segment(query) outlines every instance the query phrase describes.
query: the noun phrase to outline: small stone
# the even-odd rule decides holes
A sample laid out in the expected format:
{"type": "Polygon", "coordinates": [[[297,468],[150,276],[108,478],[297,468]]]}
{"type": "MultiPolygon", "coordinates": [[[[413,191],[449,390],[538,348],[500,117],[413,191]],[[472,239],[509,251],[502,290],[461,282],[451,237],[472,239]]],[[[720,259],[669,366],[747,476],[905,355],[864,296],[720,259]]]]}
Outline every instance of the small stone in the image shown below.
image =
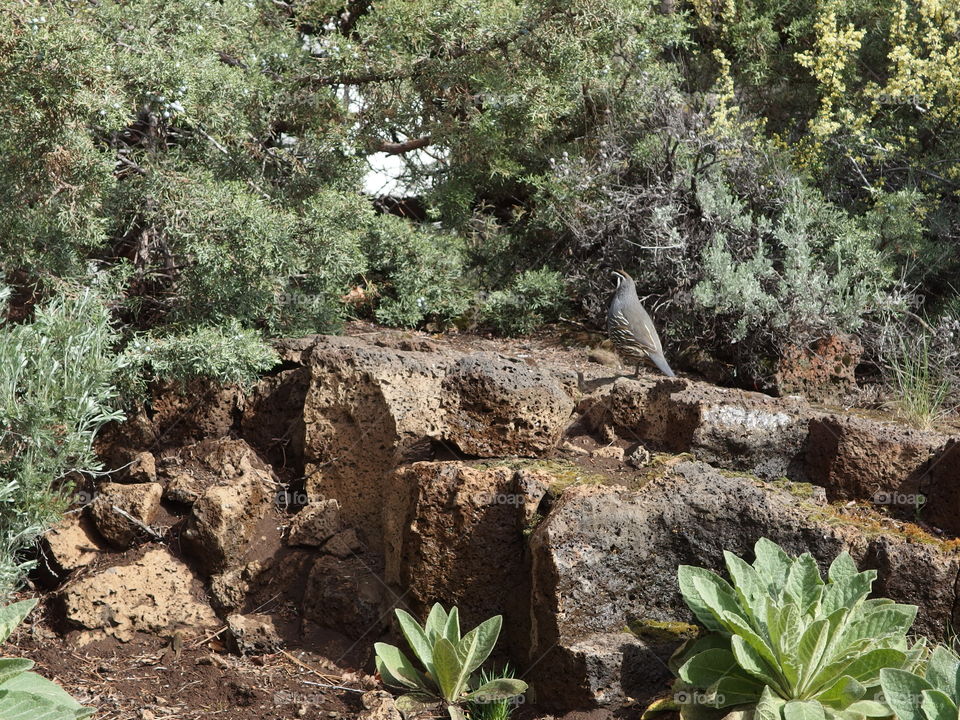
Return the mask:
{"type": "Polygon", "coordinates": [[[591,453],[591,456],[595,458],[607,458],[615,460],[622,463],[624,459],[624,449],[614,445],[594,449],[591,453]]]}
{"type": "Polygon", "coordinates": [[[157,475],[156,460],[153,454],[147,451],[136,453],[126,470],[123,480],[129,483],[153,483],[157,481],[157,475]]]}
{"type": "Polygon", "coordinates": [[[197,501],[205,489],[206,484],[190,470],[185,468],[178,468],[167,473],[169,478],[165,491],[165,498],[173,502],[191,504],[197,501]]]}
{"type": "Polygon", "coordinates": [[[287,544],[319,547],[340,530],[340,506],[338,500],[321,500],[309,504],[294,517],[290,527],[287,544]]]}
{"type": "Polygon", "coordinates": [[[647,466],[651,461],[652,457],[650,452],[644,447],[640,445],[628,455],[626,457],[626,462],[633,467],[639,469],[647,466]]]}
{"type": "Polygon", "coordinates": [[[98,530],[104,538],[113,545],[121,549],[130,547],[143,531],[140,525],[149,526],[159,509],[164,487],[157,483],[132,484],[104,483],[98,489],[98,493],[90,507],[91,516],[98,530]],[[132,517],[134,521],[130,520],[124,513],[132,517]]]}
{"type": "Polygon", "coordinates": [[[394,699],[390,693],[382,690],[373,690],[362,694],[361,699],[364,709],[358,717],[358,720],[402,720],[402,716],[396,706],[394,699]]]}
{"type": "Polygon", "coordinates": [[[323,545],[322,551],[340,558],[346,558],[362,549],[362,544],[355,528],[350,528],[336,534],[323,545]]]}
{"type": "Polygon", "coordinates": [[[584,448],[578,446],[568,441],[566,441],[561,445],[561,449],[572,454],[583,455],[585,456],[590,454],[588,450],[584,448]]]}
{"type": "Polygon", "coordinates": [[[227,625],[229,629],[231,646],[238,654],[245,655],[256,654],[275,651],[280,647],[281,642],[272,618],[268,615],[260,614],[234,614],[227,617],[227,625]]]}

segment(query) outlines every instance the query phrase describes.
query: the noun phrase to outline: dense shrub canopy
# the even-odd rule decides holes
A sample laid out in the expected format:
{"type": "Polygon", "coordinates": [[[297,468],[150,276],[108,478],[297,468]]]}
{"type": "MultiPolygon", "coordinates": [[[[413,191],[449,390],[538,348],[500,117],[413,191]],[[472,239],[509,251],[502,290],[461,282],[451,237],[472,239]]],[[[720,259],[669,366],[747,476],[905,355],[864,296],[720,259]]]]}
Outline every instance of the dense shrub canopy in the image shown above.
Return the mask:
{"type": "Polygon", "coordinates": [[[352,315],[394,325],[435,328],[478,323],[502,333],[526,333],[571,311],[599,328],[609,291],[609,270],[620,266],[634,272],[674,351],[694,346],[725,357],[762,381],[785,343],[801,344],[840,330],[877,336],[877,318],[899,307],[910,282],[937,313],[950,312],[957,285],[957,163],[956,8],[937,2],[669,2],[597,0],[353,0],[147,0],[143,2],[16,0],[0,12],[0,254],[6,281],[26,309],[64,280],[86,284],[91,273],[106,273],[116,291],[113,313],[122,346],[136,336],[140,368],[181,367],[169,354],[212,331],[245,338],[250,358],[259,356],[254,337],[330,330],[352,315]],[[394,158],[398,191],[416,196],[403,203],[375,203],[363,191],[368,158],[394,158]],[[151,364],[150,349],[167,354],[151,364]]]}

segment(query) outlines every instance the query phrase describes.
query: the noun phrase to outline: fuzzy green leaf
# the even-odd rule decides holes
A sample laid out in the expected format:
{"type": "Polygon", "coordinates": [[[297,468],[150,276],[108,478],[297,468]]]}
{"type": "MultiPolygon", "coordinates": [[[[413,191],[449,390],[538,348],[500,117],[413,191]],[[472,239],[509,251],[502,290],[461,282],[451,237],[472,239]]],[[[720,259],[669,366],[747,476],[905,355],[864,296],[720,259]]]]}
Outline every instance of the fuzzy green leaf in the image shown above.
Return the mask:
{"type": "Polygon", "coordinates": [[[782,710],[784,720],[825,720],[824,708],[819,702],[813,701],[803,701],[796,700],[785,703],[782,710]]]}
{"type": "Polygon", "coordinates": [[[932,652],[927,662],[925,678],[932,686],[952,697],[960,697],[960,686],[958,686],[958,675],[960,675],[960,660],[953,652],[942,646],[937,646],[932,652]]]}
{"type": "Polygon", "coordinates": [[[456,647],[461,640],[459,618],[459,610],[455,605],[449,612],[443,631],[443,636],[447,638],[456,647]]]}
{"type": "Polygon", "coordinates": [[[681,679],[698,688],[705,688],[710,686],[727,676],[740,670],[734,654],[729,649],[713,648],[695,654],[679,669],[678,675],[681,679]]]}
{"type": "Polygon", "coordinates": [[[396,609],[395,614],[402,632],[410,647],[428,672],[434,673],[432,653],[432,647],[422,626],[408,613],[401,609],[396,609]]]}
{"type": "Polygon", "coordinates": [[[438,638],[444,636],[444,631],[448,617],[447,613],[440,603],[435,603],[431,608],[424,626],[425,633],[432,646],[438,638]]]}
{"type": "Polygon", "coordinates": [[[921,709],[928,720],[957,720],[958,714],[957,706],[951,698],[945,693],[938,689],[926,690],[922,692],[921,709]]]}
{"type": "MultiPolygon", "coordinates": [[[[685,565],[680,565],[678,569],[678,582],[680,590],[685,602],[701,623],[709,630],[718,631],[723,629],[700,591],[696,586],[694,581],[698,578],[706,578],[726,583],[713,573],[703,568],[685,565]]],[[[734,590],[727,585],[728,593],[732,596],[734,590]]]]}
{"type": "Polygon", "coordinates": [[[900,720],[925,720],[921,708],[922,695],[923,691],[933,689],[931,685],[924,679],[912,673],[893,668],[885,668],[880,671],[880,681],[885,701],[900,720]]]}
{"type": "Polygon", "coordinates": [[[512,698],[521,695],[528,689],[528,685],[521,680],[512,678],[501,678],[487,682],[465,696],[468,699],[483,702],[490,702],[512,698]]]}
{"type": "Polygon", "coordinates": [[[0,607],[0,644],[5,642],[13,631],[33,609],[36,605],[38,601],[34,598],[13,603],[0,607]]]}
{"type": "Polygon", "coordinates": [[[385,683],[397,687],[426,690],[428,687],[425,680],[404,653],[396,647],[385,643],[379,642],[374,644],[377,668],[385,683]]]}
{"type": "Polygon", "coordinates": [[[769,592],[775,596],[779,596],[785,585],[792,562],[789,556],[775,543],[766,538],[760,538],[754,546],[755,558],[753,565],[761,579],[767,587],[769,592]]]}
{"type": "Polygon", "coordinates": [[[442,698],[450,704],[459,700],[458,685],[461,674],[461,663],[455,647],[447,638],[441,637],[436,642],[433,649],[433,655],[436,672],[436,677],[442,698]]]}

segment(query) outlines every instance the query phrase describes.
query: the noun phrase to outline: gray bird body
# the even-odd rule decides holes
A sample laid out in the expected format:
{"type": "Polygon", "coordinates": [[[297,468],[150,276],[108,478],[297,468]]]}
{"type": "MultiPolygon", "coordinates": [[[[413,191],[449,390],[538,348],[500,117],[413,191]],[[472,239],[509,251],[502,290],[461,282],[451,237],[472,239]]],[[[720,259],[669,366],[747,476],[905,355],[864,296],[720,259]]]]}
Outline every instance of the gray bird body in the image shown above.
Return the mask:
{"type": "Polygon", "coordinates": [[[664,357],[661,341],[650,317],[639,301],[634,280],[623,271],[612,273],[617,279],[617,288],[608,310],[607,327],[610,337],[617,349],[626,359],[637,364],[637,375],[642,361],[647,358],[668,377],[676,376],[664,357]]]}

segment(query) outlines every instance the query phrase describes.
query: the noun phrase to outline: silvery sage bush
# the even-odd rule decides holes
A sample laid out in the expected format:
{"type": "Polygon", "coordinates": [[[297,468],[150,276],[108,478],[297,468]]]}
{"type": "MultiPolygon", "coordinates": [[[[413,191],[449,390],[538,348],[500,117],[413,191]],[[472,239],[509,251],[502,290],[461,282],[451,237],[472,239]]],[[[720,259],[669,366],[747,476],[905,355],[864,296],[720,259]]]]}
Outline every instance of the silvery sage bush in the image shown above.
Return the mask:
{"type": "MultiPolygon", "coordinates": [[[[29,670],[34,666],[33,661],[23,658],[0,658],[0,717],[4,720],[73,720],[93,715],[94,709],[82,706],[58,685],[29,670]]],[[[12,632],[37,604],[37,600],[26,600],[0,607],[0,643],[5,642],[12,632]]]]}
{"type": "Polygon", "coordinates": [[[502,623],[501,615],[492,617],[461,637],[458,610],[455,606],[448,612],[438,603],[432,607],[425,624],[421,626],[410,614],[400,609],[395,611],[402,633],[424,670],[419,670],[399,648],[385,643],[375,643],[376,667],[386,685],[409,691],[397,699],[397,705],[404,714],[416,712],[426,706],[445,704],[451,720],[464,720],[463,704],[472,701],[487,703],[520,695],[526,691],[528,685],[519,679],[500,677],[481,684],[475,673],[489,656],[497,641],[502,623]]]}
{"type": "Polygon", "coordinates": [[[681,686],[694,701],[681,705],[681,715],[687,719],[713,708],[719,716],[742,710],[759,720],[856,720],[893,715],[880,693],[880,671],[885,668],[913,668],[925,649],[922,643],[910,647],[906,638],[918,608],[883,598],[868,599],[877,571],[859,571],[848,553],[842,553],[831,563],[826,582],[822,579],[815,559],[807,552],[793,559],[772,541],[762,538],[756,544],[753,565],[729,552],[723,553],[732,584],[707,569],[683,565],[678,570],[679,586],[686,603],[709,632],[678,652],[674,662],[681,686]]]}
{"type": "Polygon", "coordinates": [[[926,661],[922,674],[900,669],[888,668],[880,671],[880,681],[885,701],[893,710],[900,720],[957,720],[960,701],[960,659],[955,651],[944,646],[937,646],[926,661]]]}

